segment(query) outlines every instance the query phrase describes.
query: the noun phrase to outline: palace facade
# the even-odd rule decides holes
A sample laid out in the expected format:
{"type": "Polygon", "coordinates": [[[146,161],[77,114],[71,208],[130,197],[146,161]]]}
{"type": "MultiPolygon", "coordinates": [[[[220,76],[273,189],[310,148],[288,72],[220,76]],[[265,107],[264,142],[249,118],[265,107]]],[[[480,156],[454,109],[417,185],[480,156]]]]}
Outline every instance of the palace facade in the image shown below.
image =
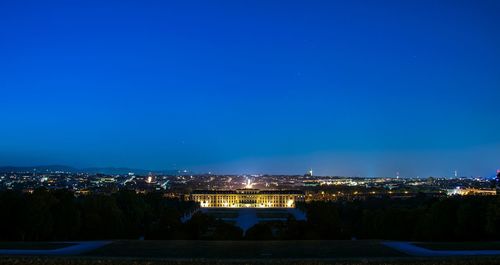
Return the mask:
{"type": "Polygon", "coordinates": [[[192,201],[199,202],[201,207],[206,208],[287,208],[293,208],[296,206],[296,202],[304,201],[304,194],[302,191],[292,190],[269,190],[247,189],[239,189],[235,190],[197,190],[192,192],[190,196],[192,201]]]}

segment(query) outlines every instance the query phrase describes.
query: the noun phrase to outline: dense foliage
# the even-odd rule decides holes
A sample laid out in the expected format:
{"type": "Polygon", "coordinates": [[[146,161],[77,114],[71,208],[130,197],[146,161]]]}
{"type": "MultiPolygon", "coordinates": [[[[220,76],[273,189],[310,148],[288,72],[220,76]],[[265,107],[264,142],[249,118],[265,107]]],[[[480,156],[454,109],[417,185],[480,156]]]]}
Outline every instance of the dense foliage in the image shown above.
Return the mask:
{"type": "Polygon", "coordinates": [[[429,241],[459,241],[496,240],[500,239],[500,196],[474,196],[439,198],[428,198],[422,195],[411,199],[369,199],[365,201],[343,202],[328,203],[324,202],[315,202],[305,205],[308,215],[308,221],[300,227],[301,230],[292,229],[294,233],[304,239],[350,239],[355,238],[364,239],[406,240],[429,241]]]}
{"type": "Polygon", "coordinates": [[[154,235],[155,237],[170,238],[182,226],[180,219],[183,214],[196,209],[197,205],[193,202],[185,202],[175,199],[164,198],[161,193],[137,194],[132,191],[122,191],[109,195],[90,195],[75,197],[71,191],[62,190],[48,191],[44,189],[39,189],[31,193],[22,193],[15,191],[0,191],[0,211],[3,215],[0,219],[0,241],[11,240],[37,241],[46,240],[83,240],[106,239],[135,239],[145,236],[154,235]]]}
{"type": "Polygon", "coordinates": [[[161,193],[138,194],[132,191],[122,191],[109,195],[90,195],[75,197],[73,193],[63,190],[49,191],[40,188],[32,193],[23,193],[12,191],[0,191],[0,211],[3,215],[0,219],[0,241],[83,240],[108,239],[135,239],[143,237],[147,239],[192,239],[237,240],[246,238],[250,240],[297,239],[371,239],[441,241],[476,240],[500,240],[500,196],[481,197],[428,198],[424,196],[404,200],[390,199],[369,199],[364,201],[314,202],[301,205],[307,213],[308,221],[296,221],[291,217],[285,222],[261,223],[249,229],[244,236],[241,229],[233,225],[217,220],[205,214],[197,213],[187,222],[181,222],[181,218],[187,213],[194,211],[197,207],[196,203],[164,198],[161,193]]]}

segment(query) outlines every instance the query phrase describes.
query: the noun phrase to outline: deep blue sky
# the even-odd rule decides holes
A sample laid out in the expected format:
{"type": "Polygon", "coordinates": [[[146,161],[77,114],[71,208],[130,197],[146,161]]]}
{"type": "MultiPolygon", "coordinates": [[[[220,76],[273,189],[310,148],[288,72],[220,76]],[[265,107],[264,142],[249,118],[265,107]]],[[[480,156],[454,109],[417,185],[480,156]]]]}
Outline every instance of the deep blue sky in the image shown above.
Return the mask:
{"type": "Polygon", "coordinates": [[[319,174],[378,176],[394,176],[397,170],[404,176],[450,175],[456,168],[461,175],[491,175],[500,165],[500,1],[435,1],[233,1],[35,1],[1,0],[0,5],[0,165],[66,164],[76,166],[123,166],[155,169],[186,168],[198,171],[241,173],[302,173],[311,167],[319,174]]]}

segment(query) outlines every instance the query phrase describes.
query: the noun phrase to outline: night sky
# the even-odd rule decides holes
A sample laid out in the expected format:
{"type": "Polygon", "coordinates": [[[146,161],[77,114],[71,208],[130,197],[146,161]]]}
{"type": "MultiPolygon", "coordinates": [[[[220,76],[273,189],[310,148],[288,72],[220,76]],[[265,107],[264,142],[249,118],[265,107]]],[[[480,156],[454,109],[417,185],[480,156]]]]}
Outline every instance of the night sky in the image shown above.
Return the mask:
{"type": "Polygon", "coordinates": [[[454,170],[466,176],[490,176],[500,167],[500,0],[403,1],[105,1],[36,1],[2,0],[0,4],[0,165],[29,165],[62,164],[79,167],[96,166],[117,166],[153,169],[187,169],[199,172],[236,173],[305,173],[310,167],[318,174],[373,176],[395,176],[397,170],[403,176],[451,176],[454,170]]]}

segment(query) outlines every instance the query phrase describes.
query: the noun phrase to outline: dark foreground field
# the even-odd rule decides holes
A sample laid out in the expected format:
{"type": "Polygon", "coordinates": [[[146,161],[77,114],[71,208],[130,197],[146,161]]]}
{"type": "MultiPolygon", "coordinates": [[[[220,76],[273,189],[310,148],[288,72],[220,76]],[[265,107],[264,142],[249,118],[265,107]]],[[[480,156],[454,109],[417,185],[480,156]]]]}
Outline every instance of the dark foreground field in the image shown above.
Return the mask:
{"type": "Polygon", "coordinates": [[[86,254],[92,256],[115,257],[131,257],[164,258],[184,259],[188,258],[205,259],[266,259],[270,258],[279,259],[314,259],[337,258],[350,258],[355,257],[359,258],[378,257],[401,257],[406,255],[383,245],[378,241],[117,241],[86,254]]]}
{"type": "MultiPolygon", "coordinates": [[[[226,265],[260,264],[297,265],[302,264],[306,265],[341,264],[349,265],[362,264],[384,264],[388,265],[409,264],[449,265],[454,264],[462,265],[483,264],[500,264],[500,256],[486,256],[440,257],[428,258],[409,256],[384,245],[381,241],[370,240],[346,241],[138,241],[127,240],[123,241],[115,241],[104,246],[85,253],[71,256],[0,256],[0,265],[9,264],[46,265],[88,265],[92,264],[129,265],[143,264],[154,265],[158,264],[187,265],[226,265]]],[[[59,243],[25,243],[4,243],[3,248],[8,249],[25,244],[24,249],[48,249],[59,243]]],[[[490,248],[490,245],[484,246],[480,243],[467,243],[468,247],[473,246],[479,249],[490,248]]],[[[439,243],[445,245],[435,245],[436,248],[443,248],[447,245],[456,243],[439,243]]]]}
{"type": "Polygon", "coordinates": [[[251,264],[262,265],[328,265],[332,264],[345,265],[403,265],[401,264],[416,265],[420,264],[427,265],[469,265],[482,264],[487,265],[500,264],[500,259],[493,257],[447,258],[391,258],[351,259],[329,260],[310,259],[294,260],[287,259],[227,260],[180,260],[121,258],[85,257],[0,257],[0,265],[59,265],[138,265],[142,264],[153,265],[247,265],[251,264]]]}

